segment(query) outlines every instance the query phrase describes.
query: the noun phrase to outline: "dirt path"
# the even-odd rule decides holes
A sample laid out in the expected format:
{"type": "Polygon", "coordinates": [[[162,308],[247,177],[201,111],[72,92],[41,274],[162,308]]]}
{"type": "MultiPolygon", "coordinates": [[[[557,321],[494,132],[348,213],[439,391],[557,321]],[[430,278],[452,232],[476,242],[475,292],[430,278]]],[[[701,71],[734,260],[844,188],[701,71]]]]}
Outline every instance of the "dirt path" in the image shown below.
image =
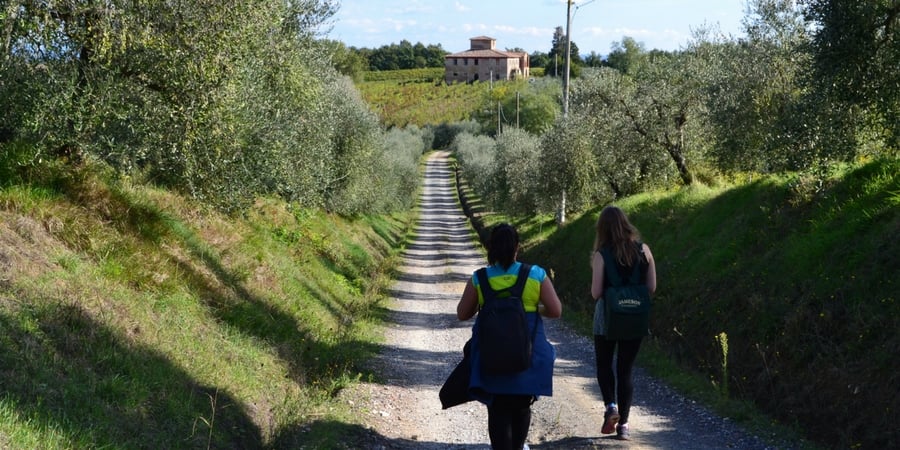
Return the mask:
{"type": "MultiPolygon", "coordinates": [[[[431,154],[427,167],[416,239],[408,247],[393,292],[390,321],[386,329],[383,351],[374,363],[374,370],[383,377],[378,383],[365,383],[344,394],[369,429],[364,447],[374,449],[489,449],[486,412],[483,405],[472,402],[446,410],[441,409],[438,392],[444,380],[461,357],[461,348],[469,337],[472,321],[460,322],[455,318],[455,308],[467,277],[484,263],[484,256],[472,239],[469,224],[458,203],[444,152],[431,154]]],[[[566,448],[570,449],[624,448],[647,449],[768,449],[760,439],[745,433],[728,421],[715,416],[638,370],[636,377],[635,403],[630,420],[633,440],[625,443],[599,433],[602,416],[602,403],[594,375],[592,341],[572,332],[559,320],[545,320],[548,336],[557,349],[553,396],[540,398],[535,404],[528,443],[532,449],[566,448]]]]}

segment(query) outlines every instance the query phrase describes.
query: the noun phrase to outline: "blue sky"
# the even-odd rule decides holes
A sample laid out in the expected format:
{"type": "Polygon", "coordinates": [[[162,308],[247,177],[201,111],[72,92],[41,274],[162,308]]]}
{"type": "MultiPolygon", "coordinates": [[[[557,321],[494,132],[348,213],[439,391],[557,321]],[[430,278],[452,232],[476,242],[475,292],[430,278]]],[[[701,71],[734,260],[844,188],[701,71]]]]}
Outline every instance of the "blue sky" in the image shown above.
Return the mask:
{"type": "MultiPolygon", "coordinates": [[[[355,47],[376,48],[406,39],[412,43],[439,44],[450,53],[468,49],[470,37],[486,35],[495,38],[499,49],[522,48],[528,52],[549,51],[555,27],[566,25],[566,0],[340,0],[340,9],[332,21],[332,28],[327,37],[355,47]]],[[[576,0],[573,7],[572,38],[583,57],[593,51],[603,55],[608,54],[612,44],[627,35],[643,43],[646,49],[676,50],[685,46],[691,38],[691,30],[704,25],[713,25],[724,35],[743,36],[741,23],[746,11],[746,0],[576,0]]]]}

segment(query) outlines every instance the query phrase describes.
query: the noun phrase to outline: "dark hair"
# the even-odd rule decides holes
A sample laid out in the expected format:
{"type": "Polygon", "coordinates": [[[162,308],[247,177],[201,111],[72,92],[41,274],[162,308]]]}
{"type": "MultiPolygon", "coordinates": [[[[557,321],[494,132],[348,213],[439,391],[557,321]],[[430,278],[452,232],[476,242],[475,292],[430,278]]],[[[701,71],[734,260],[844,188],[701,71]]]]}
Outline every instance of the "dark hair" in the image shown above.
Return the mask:
{"type": "Polygon", "coordinates": [[[514,227],[506,223],[502,223],[495,226],[491,231],[487,247],[489,264],[500,264],[504,269],[508,269],[514,262],[519,243],[519,236],[514,227]]]}
{"type": "Polygon", "coordinates": [[[632,267],[639,256],[639,252],[633,242],[641,239],[638,230],[632,225],[623,211],[615,206],[607,206],[601,212],[596,225],[596,231],[594,251],[598,251],[604,247],[610,247],[618,263],[626,267],[632,267]]]}

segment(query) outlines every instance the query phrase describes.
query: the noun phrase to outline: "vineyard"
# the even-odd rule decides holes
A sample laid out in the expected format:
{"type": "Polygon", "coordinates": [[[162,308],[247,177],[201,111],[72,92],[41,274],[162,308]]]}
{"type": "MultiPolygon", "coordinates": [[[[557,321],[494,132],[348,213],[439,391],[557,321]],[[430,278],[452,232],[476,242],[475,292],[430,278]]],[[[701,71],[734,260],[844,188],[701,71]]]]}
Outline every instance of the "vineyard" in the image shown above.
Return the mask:
{"type": "Polygon", "coordinates": [[[490,83],[458,84],[447,85],[443,81],[443,68],[438,68],[372,72],[366,73],[364,82],[357,85],[364,99],[386,127],[405,127],[409,125],[424,126],[468,120],[487,97],[490,87],[490,83]]]}

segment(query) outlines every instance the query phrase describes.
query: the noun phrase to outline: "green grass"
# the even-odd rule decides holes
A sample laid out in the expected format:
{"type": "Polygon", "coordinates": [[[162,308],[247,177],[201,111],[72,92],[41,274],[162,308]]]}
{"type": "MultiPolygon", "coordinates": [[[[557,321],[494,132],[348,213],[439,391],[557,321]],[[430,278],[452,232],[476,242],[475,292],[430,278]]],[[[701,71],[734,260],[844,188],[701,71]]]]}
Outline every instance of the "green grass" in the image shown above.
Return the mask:
{"type": "Polygon", "coordinates": [[[162,190],[111,180],[103,170],[88,166],[79,169],[51,168],[7,184],[0,192],[0,384],[0,448],[286,448],[326,438],[331,431],[315,424],[350,422],[334,396],[344,387],[367,374],[359,364],[377,350],[376,325],[382,319],[385,288],[412,220],[412,214],[344,219],[320,211],[295,209],[276,200],[261,200],[243,217],[225,216],[162,190]]]}
{"type": "MultiPolygon", "coordinates": [[[[15,173],[0,192],[0,448],[206,447],[237,448],[328,447],[361,429],[334,397],[347,385],[372,376],[359,364],[377,351],[377,326],[383,318],[383,293],[416,213],[349,220],[263,198],[243,217],[227,217],[165,191],[110,178],[105,171],[88,166],[75,170],[52,166],[41,173],[15,173]]],[[[896,361],[900,351],[900,313],[896,301],[900,221],[900,162],[882,159],[818,175],[796,174],[747,179],[727,185],[642,194],[619,201],[642,232],[657,258],[660,282],[653,319],[653,334],[641,354],[640,364],[721,413],[775,438],[797,431],[828,448],[897,447],[896,361]],[[717,335],[728,335],[727,380],[717,335]]],[[[502,220],[515,223],[526,242],[522,258],[548,268],[565,304],[565,319],[587,334],[591,309],[588,264],[598,206],[557,229],[551,216],[512,218],[491,214],[473,197],[473,209],[485,228],[502,220]]]]}
{"type": "MultiPolygon", "coordinates": [[[[899,383],[895,364],[900,353],[900,309],[896,299],[900,248],[900,207],[900,161],[880,160],[838,169],[818,178],[805,174],[779,175],[713,188],[701,186],[639,195],[618,202],[642,233],[657,259],[659,279],[649,347],[675,362],[707,389],[691,388],[703,397],[706,389],[716,397],[724,385],[731,397],[713,403],[738,419],[748,415],[741,404],[751,403],[777,422],[829,447],[892,447],[899,444],[895,425],[900,419],[894,387],[899,383]],[[722,350],[715,337],[722,332],[728,336],[727,379],[723,379],[722,350]]],[[[566,226],[549,235],[535,228],[546,227],[546,219],[523,222],[523,235],[537,238],[528,243],[523,257],[545,265],[556,276],[555,283],[566,304],[567,318],[586,332],[591,311],[589,256],[598,208],[570,218],[566,226]]],[[[643,363],[653,367],[659,365],[645,359],[643,363]]],[[[749,422],[770,423],[764,419],[749,422]]]]}

